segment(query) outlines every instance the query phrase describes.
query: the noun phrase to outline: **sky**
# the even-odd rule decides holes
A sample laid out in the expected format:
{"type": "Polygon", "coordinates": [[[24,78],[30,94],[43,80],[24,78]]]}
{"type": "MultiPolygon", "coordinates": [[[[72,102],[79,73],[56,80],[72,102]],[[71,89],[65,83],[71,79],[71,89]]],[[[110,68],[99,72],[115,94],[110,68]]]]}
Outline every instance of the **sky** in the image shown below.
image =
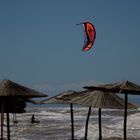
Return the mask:
{"type": "Polygon", "coordinates": [[[37,89],[37,90],[46,92],[50,95],[65,90],[77,90],[82,89],[83,86],[88,86],[96,83],[109,83],[124,80],[129,80],[138,84],[140,84],[139,74],[140,72],[140,20],[139,16],[140,10],[140,1],[136,0],[85,0],[73,0],[69,1],[63,0],[55,1],[57,0],[1,0],[0,3],[0,74],[0,80],[9,79],[15,82],[37,89]],[[84,43],[84,33],[82,27],[75,24],[88,21],[95,25],[96,33],[96,39],[92,49],[90,51],[86,52],[81,51],[84,43]]]}

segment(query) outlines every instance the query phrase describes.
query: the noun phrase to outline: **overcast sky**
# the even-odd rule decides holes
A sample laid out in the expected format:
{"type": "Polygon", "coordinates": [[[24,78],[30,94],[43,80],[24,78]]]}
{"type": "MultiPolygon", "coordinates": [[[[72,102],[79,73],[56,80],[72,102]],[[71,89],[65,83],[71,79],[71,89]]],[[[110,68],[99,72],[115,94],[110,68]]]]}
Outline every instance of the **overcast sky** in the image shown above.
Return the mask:
{"type": "Polygon", "coordinates": [[[77,89],[80,87],[90,85],[95,82],[100,82],[107,83],[116,82],[122,80],[129,80],[138,84],[140,84],[140,9],[140,1],[136,0],[80,0],[72,0],[70,1],[62,0],[2,0],[0,2],[0,80],[5,79],[9,79],[25,85],[34,87],[40,90],[56,92],[56,89],[62,90],[73,88],[77,89]],[[77,23],[80,23],[84,21],[88,21],[94,24],[97,33],[95,42],[92,49],[87,52],[81,52],[84,41],[84,35],[82,26],[76,26],[77,23]]]}

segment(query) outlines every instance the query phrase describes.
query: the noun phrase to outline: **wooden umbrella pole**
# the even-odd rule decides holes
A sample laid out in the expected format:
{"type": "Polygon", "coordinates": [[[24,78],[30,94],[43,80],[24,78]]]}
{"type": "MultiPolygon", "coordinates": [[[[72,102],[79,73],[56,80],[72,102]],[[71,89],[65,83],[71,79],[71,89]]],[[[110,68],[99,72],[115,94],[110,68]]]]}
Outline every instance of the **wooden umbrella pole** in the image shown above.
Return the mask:
{"type": "Polygon", "coordinates": [[[8,140],[10,140],[10,123],[9,125],[10,122],[8,109],[7,112],[7,136],[8,140]]]}
{"type": "Polygon", "coordinates": [[[6,100],[6,109],[7,123],[7,139],[10,140],[10,126],[9,122],[10,124],[9,115],[9,97],[7,97],[6,100]]]}
{"type": "Polygon", "coordinates": [[[124,140],[127,140],[127,108],[128,98],[128,94],[126,92],[125,97],[125,104],[124,117],[124,140]]]}
{"type": "Polygon", "coordinates": [[[87,120],[86,120],[85,133],[85,140],[87,140],[88,128],[88,124],[91,111],[91,107],[90,105],[88,112],[87,120]]]}
{"type": "Polygon", "coordinates": [[[73,112],[73,105],[74,104],[70,103],[71,113],[71,130],[72,136],[71,134],[71,139],[74,140],[74,125],[73,112]]]}
{"type": "Polygon", "coordinates": [[[99,140],[102,140],[102,134],[101,121],[101,108],[99,108],[99,140]]]}
{"type": "Polygon", "coordinates": [[[1,103],[1,140],[3,140],[3,127],[4,115],[4,102],[2,98],[1,103]]]}

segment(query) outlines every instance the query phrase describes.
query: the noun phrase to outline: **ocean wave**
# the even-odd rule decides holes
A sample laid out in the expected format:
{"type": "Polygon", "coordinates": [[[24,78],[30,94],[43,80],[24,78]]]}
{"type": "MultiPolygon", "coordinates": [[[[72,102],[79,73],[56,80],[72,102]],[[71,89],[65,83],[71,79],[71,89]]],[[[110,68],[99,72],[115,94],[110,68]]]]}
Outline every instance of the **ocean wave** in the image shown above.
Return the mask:
{"type": "MultiPolygon", "coordinates": [[[[11,138],[13,140],[39,140],[37,139],[44,140],[66,140],[71,138],[71,127],[70,108],[68,107],[62,107],[60,108],[37,108],[39,109],[31,108],[26,110],[29,110],[25,113],[21,114],[17,114],[17,119],[18,123],[14,125],[12,118],[12,114],[10,114],[11,122],[10,120],[11,138]],[[41,121],[39,122],[41,123],[31,124],[31,117],[34,113],[35,119],[41,121]]],[[[102,134],[104,138],[113,137],[123,137],[123,120],[124,122],[123,114],[123,110],[111,110],[105,109],[107,110],[102,110],[102,134]]],[[[75,134],[75,138],[77,139],[81,139],[84,137],[85,129],[85,124],[88,111],[88,108],[84,107],[77,107],[79,108],[74,108],[74,116],[75,134]]],[[[127,133],[128,137],[132,137],[137,138],[139,137],[140,125],[140,109],[136,110],[128,110],[127,133]]],[[[92,110],[89,122],[88,140],[94,140],[98,139],[99,134],[98,127],[98,109],[92,109],[92,110]]],[[[6,137],[6,124],[4,127],[4,137],[6,137]]],[[[5,125],[6,123],[6,119],[4,123],[5,125]]]]}

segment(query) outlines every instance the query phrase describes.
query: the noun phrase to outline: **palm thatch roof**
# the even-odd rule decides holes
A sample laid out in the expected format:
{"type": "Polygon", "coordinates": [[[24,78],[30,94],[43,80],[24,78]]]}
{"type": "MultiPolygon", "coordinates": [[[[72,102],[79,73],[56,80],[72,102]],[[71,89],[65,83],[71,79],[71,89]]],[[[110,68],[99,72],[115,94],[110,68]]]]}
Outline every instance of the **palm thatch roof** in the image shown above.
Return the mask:
{"type": "MultiPolygon", "coordinates": [[[[60,97],[65,100],[71,102],[69,103],[73,103],[85,106],[91,106],[95,108],[101,108],[118,109],[123,109],[125,104],[124,100],[120,97],[115,94],[116,93],[111,93],[107,92],[94,90],[95,91],[91,90],[85,90],[85,91],[73,93],[68,95],[64,95],[60,97]]],[[[128,108],[131,109],[136,109],[137,107],[137,106],[131,103],[128,103],[128,108]]]]}
{"type": "Polygon", "coordinates": [[[26,102],[30,102],[36,104],[38,103],[34,100],[30,98],[41,97],[46,97],[47,95],[36,91],[28,88],[16,83],[9,80],[4,80],[0,82],[0,109],[1,113],[3,111],[4,113],[8,112],[13,113],[21,113],[25,112],[26,102]]]}
{"type": "Polygon", "coordinates": [[[29,88],[28,88],[16,83],[9,80],[4,80],[0,82],[0,97],[4,97],[8,96],[12,97],[10,96],[19,97],[31,98],[38,97],[46,97],[47,95],[36,91],[29,88]]]}
{"type": "Polygon", "coordinates": [[[64,100],[63,101],[62,96],[66,95],[70,95],[74,93],[76,93],[76,91],[68,90],[68,91],[61,93],[48,99],[46,99],[42,101],[41,102],[41,103],[48,104],[68,104],[69,102],[69,100],[64,100]]]}
{"type": "Polygon", "coordinates": [[[140,85],[138,85],[129,81],[120,81],[122,82],[117,82],[115,83],[102,85],[92,86],[87,86],[83,88],[94,90],[99,90],[112,92],[117,93],[117,92],[122,93],[127,93],[131,94],[140,95],[140,85]]]}

